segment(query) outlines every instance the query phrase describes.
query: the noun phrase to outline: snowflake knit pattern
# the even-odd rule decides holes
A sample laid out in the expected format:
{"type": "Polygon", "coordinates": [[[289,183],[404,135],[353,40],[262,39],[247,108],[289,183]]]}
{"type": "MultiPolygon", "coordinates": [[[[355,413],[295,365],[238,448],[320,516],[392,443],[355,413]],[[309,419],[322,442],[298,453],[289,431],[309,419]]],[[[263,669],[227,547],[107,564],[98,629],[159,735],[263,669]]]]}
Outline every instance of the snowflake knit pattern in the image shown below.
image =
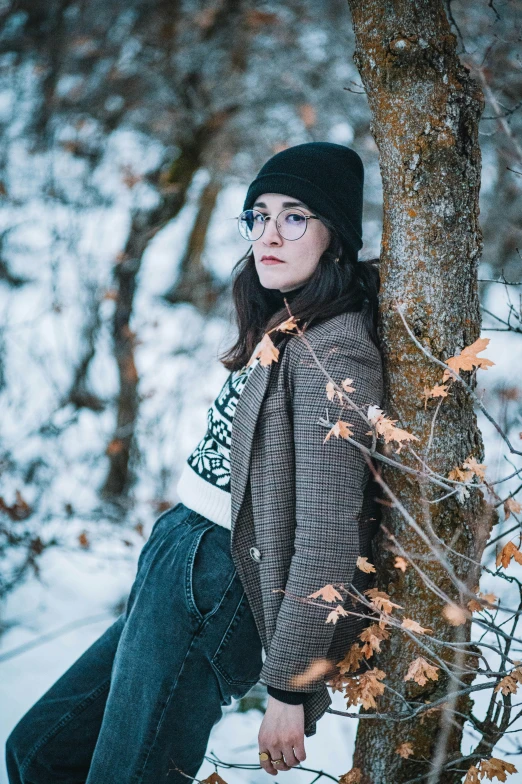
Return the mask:
{"type": "Polygon", "coordinates": [[[239,398],[251,373],[259,362],[259,357],[255,357],[251,364],[229,374],[219,393],[207,412],[207,431],[185,462],[176,488],[179,498],[185,505],[216,523],[230,528],[230,450],[232,423],[239,398]]]}

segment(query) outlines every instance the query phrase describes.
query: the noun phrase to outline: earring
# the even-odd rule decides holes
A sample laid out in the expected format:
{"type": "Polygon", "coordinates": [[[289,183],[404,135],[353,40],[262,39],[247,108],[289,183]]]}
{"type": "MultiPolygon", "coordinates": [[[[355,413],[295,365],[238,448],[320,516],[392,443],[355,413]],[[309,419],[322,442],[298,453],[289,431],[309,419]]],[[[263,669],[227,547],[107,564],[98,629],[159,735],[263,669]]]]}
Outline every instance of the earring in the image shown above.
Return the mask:
{"type": "Polygon", "coordinates": [[[334,263],[339,263],[340,259],[338,255],[334,260],[334,263]]]}

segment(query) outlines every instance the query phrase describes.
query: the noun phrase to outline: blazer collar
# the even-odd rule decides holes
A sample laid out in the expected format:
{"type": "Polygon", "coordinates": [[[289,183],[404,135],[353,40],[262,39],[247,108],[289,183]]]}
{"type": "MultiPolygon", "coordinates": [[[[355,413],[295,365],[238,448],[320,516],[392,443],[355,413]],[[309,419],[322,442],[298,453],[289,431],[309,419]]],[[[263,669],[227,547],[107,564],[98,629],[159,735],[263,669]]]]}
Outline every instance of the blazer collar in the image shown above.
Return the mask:
{"type": "Polygon", "coordinates": [[[231,488],[231,535],[233,536],[236,522],[244,497],[250,470],[250,462],[253,439],[260,408],[266,393],[271,373],[274,363],[264,366],[258,363],[252,371],[238,399],[232,422],[230,454],[231,488]]]}

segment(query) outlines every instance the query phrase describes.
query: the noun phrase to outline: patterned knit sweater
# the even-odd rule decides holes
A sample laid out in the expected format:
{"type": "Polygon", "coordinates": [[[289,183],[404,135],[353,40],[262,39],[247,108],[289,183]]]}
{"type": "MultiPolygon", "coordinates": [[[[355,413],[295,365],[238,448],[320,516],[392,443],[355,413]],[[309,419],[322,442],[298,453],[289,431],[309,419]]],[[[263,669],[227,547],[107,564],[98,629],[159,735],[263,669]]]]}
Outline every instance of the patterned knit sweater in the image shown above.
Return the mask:
{"type": "Polygon", "coordinates": [[[179,498],[185,505],[216,523],[230,529],[231,525],[230,466],[230,451],[232,422],[239,397],[252,371],[259,361],[257,356],[251,364],[229,374],[218,395],[207,413],[207,431],[185,462],[176,488],[179,498]]]}
{"type": "MultiPolygon", "coordinates": [[[[231,529],[230,469],[230,450],[232,422],[239,397],[243,391],[250,375],[259,361],[257,357],[249,365],[230,373],[215,400],[207,411],[207,431],[185,462],[177,484],[176,491],[182,503],[216,523],[231,529]]],[[[284,306],[284,298],[290,303],[305,285],[303,285],[284,293],[276,290],[266,290],[265,295],[273,306],[273,312],[284,306]]],[[[261,340],[252,353],[252,358],[257,353],[261,340]]]]}

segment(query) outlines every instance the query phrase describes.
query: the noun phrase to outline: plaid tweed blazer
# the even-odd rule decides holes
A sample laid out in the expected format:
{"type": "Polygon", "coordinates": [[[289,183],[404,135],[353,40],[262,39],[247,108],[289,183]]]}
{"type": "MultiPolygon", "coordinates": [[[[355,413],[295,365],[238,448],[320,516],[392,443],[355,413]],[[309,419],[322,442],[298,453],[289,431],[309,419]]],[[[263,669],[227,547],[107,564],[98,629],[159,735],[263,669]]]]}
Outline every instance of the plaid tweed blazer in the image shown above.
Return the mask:
{"type": "MultiPolygon", "coordinates": [[[[350,423],[356,440],[370,446],[369,425],[344,403],[343,408],[337,398],[329,402],[326,393],[327,378],[317,365],[304,341],[297,335],[285,334],[278,346],[280,353],[278,359],[265,367],[259,363],[252,372],[239,399],[232,423],[230,458],[231,464],[231,553],[254,616],[266,656],[260,674],[260,682],[280,689],[311,692],[304,703],[306,736],[315,734],[316,723],[332,702],[324,679],[338,671],[334,664],[342,658],[368,622],[368,618],[342,617],[334,624],[325,621],[335,604],[316,606],[299,600],[329,583],[353,584],[360,592],[373,584],[372,577],[355,567],[359,554],[372,560],[371,541],[378,527],[380,507],[375,500],[378,488],[361,451],[344,439],[333,436],[323,445],[328,429],[317,422],[326,417],[333,424],[340,418],[350,423]],[[318,657],[332,660],[332,671],[299,687],[291,684],[292,677],[303,672],[318,657]]],[[[336,383],[348,378],[353,379],[351,399],[361,406],[382,404],[382,368],[380,352],[371,339],[362,314],[349,312],[312,325],[304,333],[319,360],[336,383]]],[[[362,605],[354,606],[348,597],[343,606],[348,610],[364,612],[362,605]]]]}

